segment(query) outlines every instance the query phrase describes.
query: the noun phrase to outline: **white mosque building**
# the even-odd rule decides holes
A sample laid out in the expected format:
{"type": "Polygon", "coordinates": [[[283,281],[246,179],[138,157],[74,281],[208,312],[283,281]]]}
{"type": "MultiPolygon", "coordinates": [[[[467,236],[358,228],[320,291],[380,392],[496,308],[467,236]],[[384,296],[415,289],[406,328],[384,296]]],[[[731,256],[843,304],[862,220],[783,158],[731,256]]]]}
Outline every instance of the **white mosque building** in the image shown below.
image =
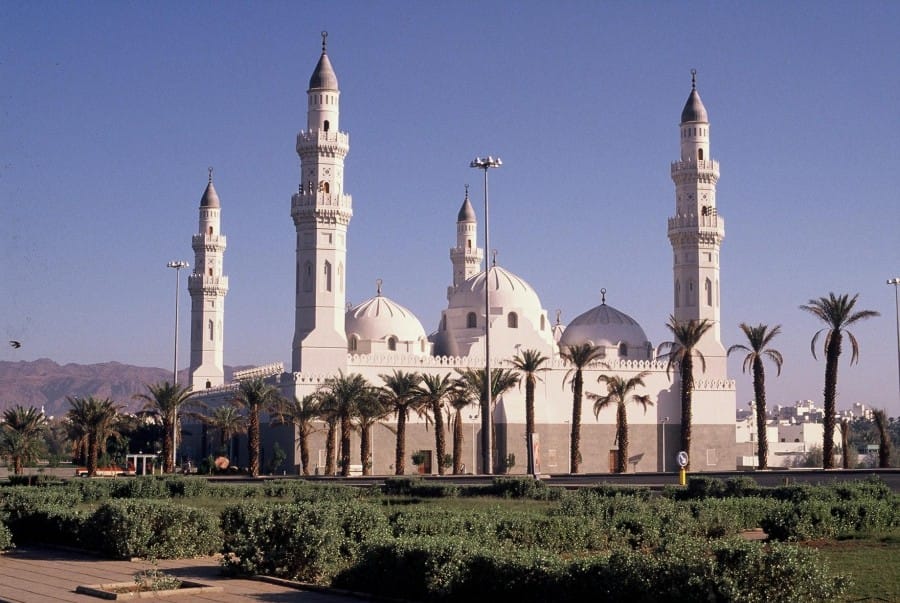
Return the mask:
{"type": "MultiPolygon", "coordinates": [[[[295,321],[290,372],[277,364],[244,371],[237,379],[263,374],[278,383],[286,396],[306,396],[339,371],[361,374],[375,385],[382,385],[380,376],[397,370],[456,375],[457,370],[484,370],[486,325],[490,331],[491,366],[511,369],[510,359],[522,350],[535,349],[550,359],[536,389],[535,418],[541,449],[541,470],[547,474],[569,472],[572,391],[567,379],[570,367],[560,356],[565,347],[589,342],[603,349],[602,361],[592,365],[584,373],[584,391],[604,393],[596,378],[601,374],[616,374],[626,378],[647,370],[645,393],[654,401],[646,410],[629,404],[629,472],[675,471],[681,417],[677,370],[668,375],[665,363],[656,360],[655,345],[631,316],[605,303],[585,310],[567,325],[552,322],[536,291],[521,277],[492,261],[486,271],[483,250],[477,246],[477,217],[467,192],[456,217],[455,241],[448,223],[451,269],[447,306],[438,317],[428,317],[437,328],[430,334],[408,308],[382,294],[380,284],[375,296],[351,307],[346,306],[347,238],[352,215],[352,198],[343,188],[344,159],[349,150],[349,134],[340,130],[340,89],[323,38],[322,52],[309,81],[307,123],[295,138],[301,178],[289,209],[296,231],[295,321]],[[485,288],[489,289],[490,309],[486,316],[485,288]]],[[[675,188],[675,211],[668,219],[668,235],[673,251],[673,307],[659,309],[660,323],[671,313],[677,320],[706,319],[714,324],[698,346],[705,358],[706,370],[694,376],[692,471],[722,471],[736,468],[735,383],[726,376],[726,353],[720,337],[720,248],[724,235],[724,221],[715,208],[719,163],[710,157],[710,122],[694,81],[681,115],[679,130],[680,156],[669,169],[675,188]]],[[[222,272],[226,241],[220,230],[220,202],[211,177],[201,201],[198,233],[193,235],[194,271],[189,280],[192,309],[190,374],[194,390],[207,390],[206,397],[224,399],[235,385],[224,383],[223,358],[224,301],[229,280],[222,272]]],[[[615,437],[616,408],[603,409],[595,419],[591,402],[585,397],[581,422],[581,472],[610,472],[617,452],[615,437]]],[[[524,473],[526,456],[524,387],[508,390],[495,403],[497,458],[516,457],[511,473],[524,473]]],[[[479,466],[481,418],[476,404],[464,415],[466,472],[479,466]]],[[[375,428],[373,473],[394,474],[394,432],[375,428]]],[[[407,451],[434,455],[434,429],[414,417],[407,429],[407,451]]],[[[300,463],[290,426],[266,429],[263,442],[278,442],[288,455],[287,466],[300,463]]],[[[313,466],[324,471],[324,429],[313,436],[310,448],[313,466]]],[[[184,455],[203,456],[197,441],[187,439],[184,455]]],[[[354,433],[352,463],[359,463],[359,440],[354,433]]],[[[417,469],[407,458],[407,471],[417,469]]]]}

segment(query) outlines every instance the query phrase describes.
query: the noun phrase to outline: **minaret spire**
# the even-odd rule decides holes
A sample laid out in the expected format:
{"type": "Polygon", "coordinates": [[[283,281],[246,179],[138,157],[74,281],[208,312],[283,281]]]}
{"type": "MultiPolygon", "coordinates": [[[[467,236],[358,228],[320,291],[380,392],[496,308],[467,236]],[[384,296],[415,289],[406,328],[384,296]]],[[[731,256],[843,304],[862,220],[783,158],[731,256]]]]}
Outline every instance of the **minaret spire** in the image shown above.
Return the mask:
{"type": "Polygon", "coordinates": [[[469,184],[464,184],[465,196],[457,217],[457,237],[456,246],[450,249],[450,256],[453,270],[452,277],[452,283],[448,288],[447,294],[449,299],[457,288],[467,279],[479,273],[483,256],[483,250],[476,245],[477,229],[477,221],[474,209],[469,198],[469,184]]]}

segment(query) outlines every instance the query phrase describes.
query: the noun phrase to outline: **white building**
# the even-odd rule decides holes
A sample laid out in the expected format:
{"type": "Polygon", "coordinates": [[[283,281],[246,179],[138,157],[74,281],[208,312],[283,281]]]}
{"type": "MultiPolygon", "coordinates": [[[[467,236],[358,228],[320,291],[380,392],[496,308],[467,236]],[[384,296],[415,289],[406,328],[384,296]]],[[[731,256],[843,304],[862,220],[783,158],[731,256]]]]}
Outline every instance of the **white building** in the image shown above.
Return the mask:
{"type": "MultiPolygon", "coordinates": [[[[485,367],[485,328],[489,324],[492,366],[510,368],[510,359],[523,349],[535,349],[550,359],[536,391],[536,428],[541,440],[543,472],[568,472],[572,392],[565,379],[570,368],[560,357],[561,348],[586,342],[603,347],[604,358],[585,372],[585,391],[602,393],[596,377],[603,372],[629,376],[647,370],[646,391],[655,403],[645,412],[638,406],[628,407],[630,471],[674,470],[681,415],[677,370],[669,377],[641,326],[627,314],[607,304],[605,289],[600,304],[583,310],[568,326],[552,324],[536,290],[525,279],[493,260],[486,273],[481,264],[485,253],[477,245],[478,218],[466,192],[460,208],[448,207],[447,233],[451,260],[446,310],[428,320],[435,326],[430,336],[418,318],[400,303],[383,295],[380,281],[374,297],[346,309],[346,278],[371,279],[372,275],[347,274],[347,248],[353,200],[343,187],[344,159],[350,148],[348,134],[340,130],[339,81],[327,54],[323,37],[322,51],[309,82],[306,125],[295,138],[301,177],[290,206],[296,231],[295,318],[291,372],[273,376],[288,396],[309,394],[337,372],[361,374],[375,385],[382,385],[380,376],[398,370],[455,375],[457,370],[485,367]],[[490,310],[485,314],[485,288],[490,295],[490,310]]],[[[735,383],[726,376],[726,354],[720,338],[720,247],[724,234],[724,219],[717,213],[716,194],[719,166],[710,153],[710,122],[694,81],[681,115],[678,138],[681,153],[669,168],[675,187],[675,209],[668,221],[668,236],[673,249],[673,288],[659,291],[659,299],[673,299],[672,307],[661,307],[655,319],[663,323],[670,313],[678,320],[706,319],[714,324],[699,345],[706,361],[706,372],[694,375],[692,471],[735,469],[735,383]]],[[[582,472],[609,472],[615,455],[615,408],[605,409],[595,418],[590,401],[585,397],[581,422],[582,472]]],[[[524,388],[510,390],[496,400],[497,458],[517,457],[513,472],[525,471],[524,388]]],[[[375,429],[374,473],[394,473],[394,435],[388,429],[375,429]]],[[[465,414],[466,471],[471,472],[480,454],[478,407],[465,414]]],[[[422,421],[414,418],[407,432],[407,450],[433,454],[434,434],[422,421]]],[[[299,459],[287,428],[273,429],[268,437],[299,459]]],[[[324,434],[317,434],[311,446],[314,465],[323,466],[324,434]]],[[[220,278],[222,239],[216,270],[208,276],[220,278]]],[[[227,394],[227,387],[209,389],[209,396],[227,394]]],[[[353,440],[353,463],[359,462],[358,441],[353,440]]],[[[220,309],[225,290],[215,289],[220,309]]],[[[221,355],[221,336],[211,340],[221,355]]],[[[192,339],[206,334],[192,329],[192,339]]]]}

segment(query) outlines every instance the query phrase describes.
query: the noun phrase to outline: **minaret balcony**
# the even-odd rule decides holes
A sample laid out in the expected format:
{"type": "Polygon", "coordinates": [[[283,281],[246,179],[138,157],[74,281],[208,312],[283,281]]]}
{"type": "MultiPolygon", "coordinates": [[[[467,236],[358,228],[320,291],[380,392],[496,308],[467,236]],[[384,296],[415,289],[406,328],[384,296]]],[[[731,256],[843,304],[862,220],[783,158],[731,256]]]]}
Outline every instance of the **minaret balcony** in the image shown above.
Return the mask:
{"type": "Polygon", "coordinates": [[[192,235],[192,248],[196,251],[205,249],[209,251],[223,251],[226,247],[226,236],[222,235],[211,235],[200,233],[192,235]]]}
{"type": "Polygon", "coordinates": [[[229,283],[228,276],[211,276],[204,274],[191,273],[188,279],[188,288],[191,294],[200,293],[211,295],[224,295],[229,290],[229,283]]]}
{"type": "Polygon", "coordinates": [[[349,136],[346,132],[332,131],[326,131],[319,129],[314,130],[302,130],[298,133],[296,143],[296,150],[299,154],[303,154],[317,150],[331,150],[331,152],[335,152],[339,150],[346,154],[349,148],[349,136]]]}
{"type": "Polygon", "coordinates": [[[321,192],[311,193],[296,193],[292,195],[292,210],[304,208],[313,208],[320,207],[352,209],[352,196],[345,194],[336,194],[321,192]]]}
{"type": "Polygon", "coordinates": [[[719,162],[715,160],[700,160],[696,161],[676,161],[671,163],[671,175],[673,179],[677,176],[686,173],[692,174],[701,173],[712,174],[716,180],[719,176],[719,162]]]}

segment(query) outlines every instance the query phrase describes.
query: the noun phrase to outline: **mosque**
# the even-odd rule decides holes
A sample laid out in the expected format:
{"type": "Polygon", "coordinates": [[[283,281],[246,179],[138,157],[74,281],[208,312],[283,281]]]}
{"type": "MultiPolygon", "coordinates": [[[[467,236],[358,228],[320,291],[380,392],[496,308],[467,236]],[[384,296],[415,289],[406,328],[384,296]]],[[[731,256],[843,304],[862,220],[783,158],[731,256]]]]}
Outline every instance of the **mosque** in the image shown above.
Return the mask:
{"type": "MultiPolygon", "coordinates": [[[[349,134],[340,130],[340,90],[323,35],[322,52],[309,80],[307,122],[296,138],[301,180],[291,198],[290,213],[296,232],[295,319],[290,372],[279,363],[240,372],[235,379],[263,376],[278,384],[285,396],[305,396],[339,372],[361,374],[374,385],[382,385],[381,376],[397,370],[456,376],[459,370],[485,368],[485,337],[489,333],[491,367],[512,368],[511,359],[523,350],[535,349],[549,359],[535,390],[535,422],[540,441],[540,469],[548,474],[569,472],[572,410],[570,367],[560,355],[568,347],[588,342],[603,349],[601,360],[584,370],[585,392],[605,393],[597,378],[601,373],[629,377],[646,370],[645,389],[634,393],[651,395],[652,406],[628,405],[629,472],[675,471],[680,429],[679,375],[656,358],[655,347],[636,320],[605,302],[582,312],[566,326],[551,320],[535,289],[525,279],[487,259],[477,243],[478,219],[467,190],[456,217],[455,239],[448,220],[450,275],[446,305],[430,334],[411,310],[382,294],[380,284],[374,297],[353,306],[346,305],[347,237],[353,213],[351,195],[344,190],[344,160],[349,150],[349,134]]],[[[720,337],[720,248],[724,235],[724,219],[717,213],[716,194],[719,165],[710,155],[710,123],[694,79],[681,115],[679,130],[680,157],[671,163],[670,174],[675,186],[675,209],[668,221],[668,235],[673,251],[672,308],[659,308],[660,323],[671,313],[677,320],[708,319],[713,325],[698,346],[705,359],[705,371],[694,368],[692,471],[718,471],[736,469],[735,382],[726,376],[726,353],[720,337]]],[[[188,285],[192,303],[190,373],[192,386],[210,400],[225,400],[236,385],[224,383],[223,358],[224,299],[230,286],[222,268],[227,239],[221,232],[221,206],[211,175],[199,207],[199,230],[191,239],[196,261],[188,285]]],[[[511,461],[510,473],[525,472],[525,387],[507,390],[495,401],[496,457],[511,461]]],[[[618,451],[615,439],[616,408],[595,412],[585,396],[581,421],[581,472],[610,472],[618,451]]],[[[413,415],[407,429],[407,452],[420,452],[427,460],[419,471],[436,473],[433,428],[413,415]]],[[[373,473],[393,475],[395,436],[390,421],[373,432],[373,473]]],[[[476,404],[463,413],[466,473],[479,468],[481,418],[476,404]]],[[[289,457],[284,464],[292,468],[301,461],[290,426],[264,429],[264,456],[276,440],[289,457]]],[[[325,470],[324,429],[311,437],[311,463],[318,472],[325,470]]],[[[181,451],[196,458],[205,454],[200,443],[187,438],[181,451]]],[[[354,433],[351,462],[359,463],[359,439],[354,433]]],[[[407,471],[417,470],[407,459],[407,471]]]]}

